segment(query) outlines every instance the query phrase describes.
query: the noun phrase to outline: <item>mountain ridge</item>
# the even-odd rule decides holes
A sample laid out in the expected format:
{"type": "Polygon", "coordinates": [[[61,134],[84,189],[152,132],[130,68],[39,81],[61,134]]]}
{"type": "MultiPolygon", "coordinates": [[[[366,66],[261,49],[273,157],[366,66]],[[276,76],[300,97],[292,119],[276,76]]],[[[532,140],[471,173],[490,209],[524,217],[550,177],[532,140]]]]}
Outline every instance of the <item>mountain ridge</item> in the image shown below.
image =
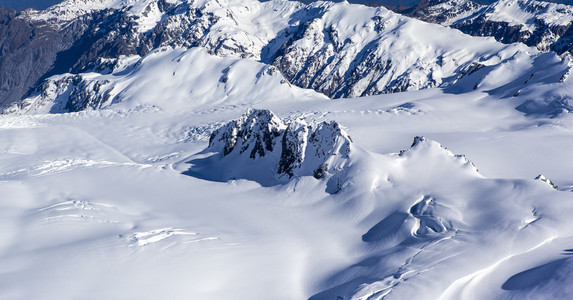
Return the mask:
{"type": "MultiPolygon", "coordinates": [[[[340,3],[323,2],[306,5],[296,2],[274,0],[262,3],[255,1],[192,2],[171,0],[149,0],[125,3],[121,1],[93,2],[82,0],[69,0],[42,12],[30,11],[18,17],[36,19],[55,28],[69,29],[72,36],[82,36],[58,54],[50,71],[37,76],[36,83],[30,86],[24,98],[36,97],[42,86],[46,86],[45,78],[55,74],[71,73],[75,76],[86,77],[91,71],[102,72],[113,69],[119,57],[143,57],[155,49],[167,46],[173,48],[205,48],[210,54],[223,57],[234,57],[264,62],[275,67],[288,82],[299,87],[312,89],[333,98],[347,98],[437,87],[446,88],[453,86],[466,91],[478,88],[486,75],[474,75],[500,67],[513,59],[517,53],[525,53],[524,60],[553,60],[548,53],[544,58],[531,49],[520,45],[504,45],[485,39],[472,38],[455,31],[404,17],[384,9],[340,3]],[[469,89],[462,87],[461,81],[468,81],[469,89]],[[477,65],[490,67],[477,72],[477,65]],[[85,16],[77,20],[76,14],[85,16]],[[453,38],[457,43],[447,42],[453,38]]],[[[4,107],[13,102],[19,105],[16,95],[4,98],[4,107]]],[[[20,92],[33,81],[20,81],[20,92]]],[[[559,73],[566,73],[569,66],[564,62],[559,73]]],[[[49,61],[34,67],[47,69],[49,61]]],[[[71,111],[87,107],[69,105],[71,111]]],[[[75,93],[89,95],[90,91],[75,93]]],[[[519,94],[515,89],[510,94],[519,94]]]]}
{"type": "Polygon", "coordinates": [[[440,24],[455,28],[465,33],[475,36],[490,36],[501,42],[508,44],[518,42],[535,47],[541,51],[554,51],[559,54],[573,53],[573,31],[572,22],[573,6],[533,0],[500,0],[488,5],[481,5],[469,0],[427,0],[421,2],[410,11],[406,15],[428,22],[440,24]]]}

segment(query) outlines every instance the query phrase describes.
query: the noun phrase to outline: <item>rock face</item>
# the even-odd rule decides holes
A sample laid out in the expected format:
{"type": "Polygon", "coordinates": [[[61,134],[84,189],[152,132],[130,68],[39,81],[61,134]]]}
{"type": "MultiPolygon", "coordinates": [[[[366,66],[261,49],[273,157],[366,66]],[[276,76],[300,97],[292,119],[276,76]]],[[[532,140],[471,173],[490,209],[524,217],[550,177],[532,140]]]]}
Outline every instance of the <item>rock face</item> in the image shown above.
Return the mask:
{"type": "Polygon", "coordinates": [[[433,59],[426,56],[424,44],[410,48],[416,41],[412,39],[413,44],[393,44],[404,27],[409,27],[408,20],[387,13],[386,9],[355,8],[365,17],[354,21],[352,30],[348,30],[348,20],[340,20],[335,17],[344,14],[344,7],[325,5],[305,14],[306,20],[296,20],[299,25],[288,29],[279,50],[269,61],[279,68],[292,83],[298,86],[313,89],[333,98],[354,97],[418,89],[436,86],[442,83],[442,78],[439,74],[442,68],[433,59]],[[392,55],[392,53],[401,52],[408,49],[418,53],[416,60],[411,62],[410,57],[392,55]],[[416,52],[414,48],[421,50],[416,52]]]}
{"type": "Polygon", "coordinates": [[[85,73],[55,75],[47,79],[38,87],[29,93],[28,97],[3,109],[5,114],[63,113],[86,110],[96,110],[108,108],[113,105],[121,103],[133,109],[139,106],[158,107],[180,111],[184,107],[238,103],[255,103],[263,101],[303,101],[309,98],[316,99],[327,98],[313,91],[300,89],[289,84],[276,67],[246,59],[224,58],[209,54],[204,48],[191,48],[191,49],[163,47],[155,50],[143,57],[136,56],[122,57],[115,59],[100,59],[89,66],[90,71],[85,73]]]}
{"type": "Polygon", "coordinates": [[[70,72],[76,74],[89,70],[102,58],[115,59],[121,56],[138,55],[143,56],[155,48],[167,45],[174,47],[189,47],[203,46],[211,48],[215,54],[227,55],[231,52],[238,56],[255,57],[259,51],[248,41],[244,42],[249,46],[244,46],[239,42],[232,44],[225,36],[241,36],[240,32],[231,31],[215,37],[209,34],[210,29],[224,19],[223,24],[234,16],[215,16],[206,3],[203,7],[194,7],[186,1],[180,1],[176,4],[162,0],[144,0],[134,3],[121,3],[115,6],[109,1],[98,2],[77,0],[69,0],[41,12],[33,11],[19,12],[0,9],[0,106],[20,100],[32,87],[38,89],[44,79],[52,75],[70,72]],[[163,21],[156,24],[152,18],[158,18],[163,21]]]}
{"type": "MultiPolygon", "coordinates": [[[[71,74],[67,73],[63,75],[55,75],[42,81],[42,83],[27,92],[27,96],[19,102],[15,102],[5,107],[2,113],[23,113],[27,111],[35,111],[56,113],[80,111],[87,109],[97,109],[101,108],[103,104],[110,102],[116,95],[112,95],[113,83],[110,79],[94,77],[84,73],[76,74],[71,74]],[[42,106],[47,108],[42,110],[42,106]]],[[[98,71],[102,73],[112,73],[126,70],[122,60],[112,59],[99,59],[96,63],[89,66],[94,71],[98,71]]],[[[115,78],[122,78],[116,75],[115,78]]]]}
{"type": "Polygon", "coordinates": [[[249,179],[249,172],[258,173],[262,170],[252,170],[252,168],[259,168],[270,169],[277,180],[287,180],[293,177],[308,176],[313,176],[318,179],[332,176],[343,168],[350,157],[352,141],[346,132],[338,123],[333,121],[316,124],[308,124],[304,121],[299,120],[288,122],[282,120],[268,110],[259,110],[251,109],[240,118],[226,124],[219,129],[212,133],[207,151],[220,153],[215,157],[217,161],[224,164],[234,164],[234,170],[233,175],[228,174],[229,178],[221,178],[221,180],[227,180],[231,178],[242,178],[249,179]]]}
{"type": "Polygon", "coordinates": [[[448,25],[464,16],[469,16],[484,6],[472,1],[464,0],[421,0],[415,7],[403,13],[407,15],[427,22],[448,25]]]}
{"type": "Polygon", "coordinates": [[[545,177],[544,175],[540,174],[534,179],[537,180],[544,182],[552,188],[556,190],[558,190],[558,186],[554,184],[551,180],[545,177]]]}
{"type": "Polygon", "coordinates": [[[314,89],[332,98],[355,97],[422,89],[453,84],[455,80],[464,74],[463,70],[478,60],[487,59],[483,52],[468,50],[469,44],[475,45],[476,40],[460,43],[446,43],[446,39],[466,39],[464,35],[431,26],[394,14],[383,8],[353,7],[347,4],[338,4],[325,3],[307,8],[303,18],[294,19],[294,25],[279,33],[278,37],[269,44],[269,49],[278,49],[274,55],[266,55],[262,57],[277,67],[291,83],[301,87],[314,89]]]}
{"type": "Polygon", "coordinates": [[[47,76],[55,74],[59,66],[64,65],[58,62],[66,59],[59,54],[69,49],[79,40],[86,29],[89,17],[80,17],[63,27],[59,27],[45,20],[30,18],[23,12],[12,11],[0,6],[0,106],[19,100],[27,93],[30,88],[47,76]]]}
{"type": "Polygon", "coordinates": [[[232,121],[213,133],[210,138],[209,147],[215,149],[222,147],[222,153],[224,157],[230,154],[237,148],[238,153],[241,155],[246,152],[251,159],[255,159],[258,157],[264,157],[269,152],[273,152],[277,145],[278,137],[284,134],[286,126],[278,117],[268,110],[249,110],[247,113],[237,120],[232,121]]]}
{"type": "MultiPolygon", "coordinates": [[[[321,2],[305,4],[299,2],[274,0],[265,2],[229,0],[215,1],[160,0],[110,1],[67,0],[44,11],[3,12],[3,20],[0,24],[0,45],[2,52],[0,63],[1,107],[20,100],[30,91],[41,89],[45,79],[53,75],[69,73],[76,75],[88,72],[106,73],[115,68],[119,58],[130,56],[143,56],[161,47],[182,48],[203,47],[213,55],[251,59],[275,66],[290,83],[300,87],[313,89],[332,98],[361,96],[421,89],[452,84],[465,68],[502,50],[503,46],[490,42],[476,41],[464,35],[398,15],[380,7],[376,8],[343,3],[321,2]],[[459,39],[457,43],[447,43],[445,37],[459,39]]],[[[87,106],[71,105],[70,110],[82,109],[87,106]]]]}
{"type": "Polygon", "coordinates": [[[554,51],[560,54],[567,52],[573,53],[573,6],[529,0],[503,0],[495,2],[490,5],[480,5],[470,0],[423,0],[417,6],[406,14],[412,17],[428,22],[446,25],[460,30],[465,33],[475,36],[490,36],[503,43],[508,44],[518,42],[535,47],[541,51],[554,51]]]}

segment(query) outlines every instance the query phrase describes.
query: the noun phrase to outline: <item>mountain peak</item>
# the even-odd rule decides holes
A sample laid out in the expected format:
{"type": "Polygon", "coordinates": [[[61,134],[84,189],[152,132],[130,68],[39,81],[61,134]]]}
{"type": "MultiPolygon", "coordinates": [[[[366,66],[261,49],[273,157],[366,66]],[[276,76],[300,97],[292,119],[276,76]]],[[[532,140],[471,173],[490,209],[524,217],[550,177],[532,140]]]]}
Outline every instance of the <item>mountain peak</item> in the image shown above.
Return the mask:
{"type": "Polygon", "coordinates": [[[247,152],[250,158],[254,159],[265,156],[267,152],[273,152],[276,142],[274,138],[280,136],[287,126],[273,113],[269,110],[249,109],[245,114],[238,119],[228,123],[216,131],[212,133],[209,142],[209,148],[218,150],[222,147],[222,154],[226,156],[232,153],[237,146],[240,155],[247,152]]]}
{"type": "Polygon", "coordinates": [[[318,179],[330,177],[344,168],[350,156],[352,140],[341,125],[334,121],[323,122],[316,124],[309,124],[303,120],[286,121],[281,119],[269,110],[250,109],[239,118],[225,124],[211,135],[208,146],[204,152],[215,154],[206,159],[192,160],[193,167],[185,173],[218,181],[226,181],[232,179],[247,179],[256,181],[264,185],[272,185],[287,181],[293,177],[312,176],[318,179]],[[205,172],[210,169],[225,170],[217,174],[205,172]]]}
{"type": "Polygon", "coordinates": [[[552,188],[556,190],[558,190],[558,186],[554,184],[551,180],[545,177],[544,175],[540,174],[534,179],[537,180],[544,182],[552,188]]]}
{"type": "Polygon", "coordinates": [[[474,163],[467,159],[466,155],[460,154],[455,154],[447,148],[443,146],[439,143],[433,140],[426,138],[422,136],[415,136],[412,144],[409,149],[400,151],[399,155],[406,158],[417,157],[428,159],[433,159],[437,157],[442,157],[448,160],[454,159],[459,164],[469,167],[472,171],[472,173],[480,173],[474,163]]]}

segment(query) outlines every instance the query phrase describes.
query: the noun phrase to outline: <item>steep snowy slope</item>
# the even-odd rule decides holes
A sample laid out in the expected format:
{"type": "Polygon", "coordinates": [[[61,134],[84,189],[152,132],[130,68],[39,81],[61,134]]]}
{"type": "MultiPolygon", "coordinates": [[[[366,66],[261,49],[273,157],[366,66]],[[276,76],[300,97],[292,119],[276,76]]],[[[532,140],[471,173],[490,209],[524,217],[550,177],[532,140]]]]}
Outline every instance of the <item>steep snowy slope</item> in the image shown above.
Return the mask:
{"type": "MultiPolygon", "coordinates": [[[[137,28],[148,23],[135,15],[131,16],[131,33],[123,36],[127,43],[116,43],[119,33],[112,30],[91,45],[100,50],[80,52],[79,73],[55,75],[44,80],[23,100],[4,109],[4,113],[77,111],[87,108],[99,108],[123,101],[131,103],[152,103],[159,97],[170,96],[175,104],[183,101],[190,103],[217,102],[243,98],[256,99],[257,93],[270,95],[275,85],[286,92],[276,93],[289,99],[296,98],[289,83],[313,89],[332,97],[350,97],[440,87],[454,94],[478,89],[502,98],[517,97],[516,107],[526,113],[558,114],[562,109],[571,110],[568,78],[572,64],[568,56],[561,58],[551,53],[539,53],[520,44],[504,45],[488,39],[470,37],[453,30],[401,17],[382,8],[371,8],[346,4],[320,3],[305,6],[278,1],[271,2],[221,6],[206,5],[190,16],[192,7],[190,3],[167,4],[161,21],[150,31],[140,32],[137,28]],[[263,78],[275,78],[272,88],[258,82],[263,78]],[[273,67],[252,61],[261,58],[273,67]],[[157,43],[146,44],[144,37],[157,43]],[[244,72],[241,76],[224,74],[244,72]],[[164,82],[154,86],[146,82],[164,82]],[[136,52],[147,53],[142,59],[136,52]],[[178,56],[186,56],[190,57],[182,61],[178,56]],[[116,48],[105,41],[114,41],[116,48]],[[166,45],[151,51],[156,45],[166,45]],[[289,28],[278,30],[290,23],[289,28]],[[235,57],[223,59],[216,56],[235,57]],[[199,51],[197,46],[206,47],[199,51]],[[118,55],[125,52],[132,55],[118,55]],[[138,37],[130,42],[130,37],[138,37]]],[[[123,13],[132,14],[142,2],[133,2],[123,13]]],[[[146,2],[150,8],[159,2],[146,2]]]]}
{"type": "Polygon", "coordinates": [[[535,51],[521,45],[503,45],[487,39],[471,38],[456,31],[418,21],[395,14],[383,8],[374,8],[344,3],[318,2],[305,5],[298,2],[277,0],[267,2],[226,0],[222,1],[169,1],[161,0],[121,1],[69,0],[44,11],[29,11],[16,18],[42,23],[56,32],[68,32],[65,36],[72,39],[73,43],[65,43],[56,54],[50,52],[43,64],[36,65],[32,55],[19,48],[12,50],[11,55],[29,57],[33,75],[26,80],[10,79],[10,85],[18,86],[17,93],[8,94],[4,101],[9,103],[19,100],[26,90],[40,90],[46,78],[53,75],[69,73],[102,72],[102,58],[109,65],[122,56],[144,56],[161,47],[183,48],[204,47],[209,53],[219,56],[251,59],[273,65],[294,85],[315,90],[332,98],[363,96],[450,85],[474,67],[497,56],[500,62],[510,59],[516,52],[531,53],[531,61],[536,59],[535,51]]]}
{"type": "MultiPolygon", "coordinates": [[[[165,47],[156,50],[142,58],[138,56],[122,57],[118,59],[100,59],[91,73],[57,75],[49,78],[27,98],[4,109],[3,113],[12,114],[78,111],[86,109],[98,109],[120,104],[133,108],[139,105],[151,105],[164,109],[179,110],[182,106],[197,107],[204,104],[213,105],[224,103],[231,105],[285,100],[292,101],[326,97],[311,90],[304,90],[290,84],[276,67],[246,59],[222,58],[209,54],[205,49],[195,48],[188,50],[165,47]]],[[[450,77],[442,86],[444,92],[458,94],[476,90],[507,99],[520,111],[529,114],[555,116],[563,112],[571,111],[573,106],[571,95],[573,87],[569,77],[573,64],[568,56],[562,59],[551,53],[533,55],[521,51],[520,46],[508,46],[494,55],[484,56],[480,60],[460,66],[460,75],[450,77]]],[[[449,68],[455,67],[459,61],[450,57],[442,58],[442,65],[449,68]]],[[[422,74],[409,71],[410,76],[403,78],[402,87],[421,81],[413,81],[412,76],[422,74]]],[[[364,88],[368,76],[357,82],[354,88],[364,88]]],[[[422,81],[429,78],[423,76],[414,78],[422,81]]],[[[370,73],[376,69],[365,68],[370,73]]],[[[427,69],[418,72],[432,71],[427,69]]]]}
{"type": "Polygon", "coordinates": [[[429,22],[441,24],[456,28],[465,33],[476,36],[490,36],[504,43],[511,43],[520,42],[535,47],[541,51],[554,51],[560,54],[573,51],[571,23],[573,19],[573,7],[565,5],[531,0],[505,0],[497,1],[489,5],[480,5],[469,0],[454,0],[452,1],[421,1],[408,15],[429,22]]]}
{"type": "Polygon", "coordinates": [[[0,105],[7,104],[20,100],[29,89],[40,86],[46,77],[67,72],[76,73],[87,70],[101,58],[115,59],[122,55],[145,55],[155,48],[168,45],[188,47],[205,46],[219,55],[241,57],[257,57],[265,42],[272,38],[277,26],[286,26],[288,19],[284,17],[301,5],[294,2],[283,1],[281,5],[272,5],[253,1],[247,4],[236,1],[232,6],[224,2],[206,1],[201,2],[175,1],[126,1],[72,0],[63,2],[44,11],[28,11],[20,13],[13,12],[5,22],[0,23],[3,33],[0,39],[3,53],[0,62],[4,64],[0,71],[0,80],[2,84],[0,105]],[[29,61],[28,72],[24,73],[16,69],[15,61],[29,61]],[[242,22],[237,24],[237,17],[242,22]]]}
{"type": "MultiPolygon", "coordinates": [[[[430,298],[459,299],[471,294],[483,298],[507,297],[562,298],[571,294],[570,287],[571,211],[572,172],[563,162],[571,161],[571,122],[569,115],[546,121],[552,124],[538,126],[539,119],[526,118],[505,101],[495,101],[479,91],[458,96],[429,90],[343,101],[316,99],[305,102],[275,101],[258,103],[281,114],[226,105],[182,106],[181,111],[112,106],[108,109],[75,113],[0,117],[0,189],[2,193],[0,263],[7,268],[0,275],[0,297],[7,298],[75,299],[87,295],[91,298],[251,299],[256,298],[291,299],[331,299],[339,296],[348,299],[387,294],[388,299],[408,299],[421,292],[430,298]],[[336,163],[323,178],[313,173],[324,160],[336,163]],[[533,178],[541,172],[556,183],[559,190],[533,178]],[[222,167],[232,171],[235,179],[215,176],[222,167]],[[457,150],[450,151],[428,138],[413,138],[421,133],[457,150]],[[224,148],[233,140],[235,145],[226,156],[224,148]],[[251,155],[257,144],[264,144],[263,150],[251,155]],[[269,174],[260,179],[244,174],[269,174]],[[269,135],[273,151],[265,148],[269,135]],[[467,153],[467,158],[452,153],[467,153]]],[[[161,98],[154,104],[169,103],[169,98],[161,98]]]]}
{"type": "Polygon", "coordinates": [[[87,109],[101,109],[120,102],[131,107],[146,105],[171,110],[180,110],[186,107],[197,107],[203,104],[215,105],[223,103],[227,105],[246,104],[255,104],[262,101],[298,101],[310,98],[326,98],[316,92],[300,89],[289,84],[275,67],[248,60],[229,58],[222,58],[210,55],[204,48],[194,48],[189,50],[164,47],[156,50],[142,58],[137,56],[125,57],[115,60],[100,60],[99,69],[107,72],[101,73],[93,72],[76,75],[68,74],[55,76],[45,81],[43,85],[28,98],[21,102],[5,109],[5,113],[60,113],[68,111],[79,111],[87,109]]]}
{"type": "MultiPolygon", "coordinates": [[[[354,97],[419,89],[450,84],[455,78],[463,75],[464,69],[474,62],[486,59],[494,53],[500,53],[505,50],[503,46],[484,39],[472,39],[457,32],[411,20],[392,13],[386,9],[355,6],[343,4],[323,4],[316,17],[291,29],[293,37],[285,36],[279,44],[281,48],[271,60],[291,82],[299,86],[313,89],[335,98],[344,97],[354,97]]],[[[512,51],[526,51],[526,48],[516,49],[512,51]]]]}

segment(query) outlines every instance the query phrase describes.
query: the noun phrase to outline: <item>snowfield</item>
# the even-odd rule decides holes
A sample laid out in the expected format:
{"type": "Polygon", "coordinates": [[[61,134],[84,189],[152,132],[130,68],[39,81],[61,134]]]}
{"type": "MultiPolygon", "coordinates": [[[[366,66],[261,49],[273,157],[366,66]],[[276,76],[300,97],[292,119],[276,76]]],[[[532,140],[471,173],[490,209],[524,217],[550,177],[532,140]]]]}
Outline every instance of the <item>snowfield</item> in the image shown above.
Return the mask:
{"type": "MultiPolygon", "coordinates": [[[[170,106],[169,99],[158,99],[153,106],[119,104],[104,110],[0,117],[2,214],[0,299],[146,298],[272,299],[347,299],[410,298],[422,293],[433,299],[465,299],[541,297],[558,299],[571,295],[571,267],[573,195],[572,167],[572,121],[570,113],[554,118],[529,117],[511,107],[510,103],[478,92],[453,96],[434,89],[422,91],[354,99],[328,100],[321,97],[302,101],[271,101],[254,105],[269,108],[280,118],[316,123],[338,121],[352,138],[348,161],[337,172],[318,179],[309,172],[273,183],[245,179],[203,180],[208,172],[193,163],[218,154],[208,147],[211,132],[247,112],[243,105],[207,105],[176,111],[161,108],[170,106]],[[534,177],[541,173],[555,183],[559,190],[534,177]]],[[[276,174],[278,160],[245,157],[219,162],[232,173],[276,174]]],[[[280,153],[283,138],[277,138],[274,152],[280,153]]]]}
{"type": "MultiPolygon", "coordinates": [[[[146,55],[118,56],[111,70],[52,75],[22,102],[3,109],[0,120],[0,299],[420,299],[498,299],[565,299],[573,297],[573,107],[570,57],[538,52],[523,45],[501,45],[490,39],[474,38],[481,53],[455,53],[464,59],[442,84],[430,88],[364,97],[332,99],[316,91],[295,86],[273,65],[247,57],[219,56],[205,48],[159,47],[146,55]]],[[[74,0],[79,11],[125,5],[136,11],[153,1],[74,0]]],[[[450,30],[429,24],[439,35],[413,39],[438,41],[447,46],[450,30]]],[[[352,5],[344,3],[332,10],[356,18],[352,5]]],[[[78,13],[65,4],[46,13],[78,13]]],[[[407,74],[424,79],[423,65],[412,63],[423,71],[407,74]]],[[[153,12],[142,24],[154,24],[153,12]]],[[[449,64],[434,56],[437,66],[449,64]]],[[[292,48],[303,49],[305,39],[292,48]]],[[[425,59],[440,52],[424,52],[425,59]]],[[[421,31],[410,31],[415,38],[421,31]]]]}

